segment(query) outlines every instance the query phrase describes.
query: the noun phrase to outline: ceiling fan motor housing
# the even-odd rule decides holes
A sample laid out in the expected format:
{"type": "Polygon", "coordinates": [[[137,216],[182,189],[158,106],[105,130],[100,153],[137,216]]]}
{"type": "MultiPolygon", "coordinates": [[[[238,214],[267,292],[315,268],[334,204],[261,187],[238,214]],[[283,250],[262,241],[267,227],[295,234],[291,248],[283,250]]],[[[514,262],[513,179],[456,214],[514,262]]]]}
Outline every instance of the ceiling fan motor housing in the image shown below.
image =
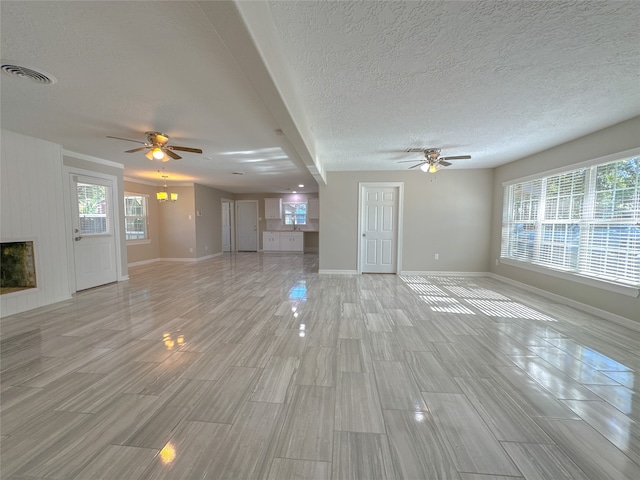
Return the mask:
{"type": "Polygon", "coordinates": [[[425,149],[424,151],[425,157],[426,159],[431,160],[435,160],[439,157],[441,149],[425,149]]]}
{"type": "Polygon", "coordinates": [[[168,135],[160,132],[152,131],[148,131],[146,134],[149,144],[163,146],[167,143],[169,139],[168,135]]]}

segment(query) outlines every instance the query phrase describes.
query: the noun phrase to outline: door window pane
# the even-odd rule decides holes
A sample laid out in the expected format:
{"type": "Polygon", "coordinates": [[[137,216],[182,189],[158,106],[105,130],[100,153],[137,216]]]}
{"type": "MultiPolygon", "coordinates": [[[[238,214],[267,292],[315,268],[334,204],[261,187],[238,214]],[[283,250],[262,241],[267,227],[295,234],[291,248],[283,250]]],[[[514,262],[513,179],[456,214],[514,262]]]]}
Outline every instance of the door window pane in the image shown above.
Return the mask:
{"type": "Polygon", "coordinates": [[[107,213],[109,188],[105,186],[85,183],[77,183],[77,190],[78,211],[79,219],[79,229],[81,235],[88,235],[105,234],[110,233],[111,228],[107,213]]]}

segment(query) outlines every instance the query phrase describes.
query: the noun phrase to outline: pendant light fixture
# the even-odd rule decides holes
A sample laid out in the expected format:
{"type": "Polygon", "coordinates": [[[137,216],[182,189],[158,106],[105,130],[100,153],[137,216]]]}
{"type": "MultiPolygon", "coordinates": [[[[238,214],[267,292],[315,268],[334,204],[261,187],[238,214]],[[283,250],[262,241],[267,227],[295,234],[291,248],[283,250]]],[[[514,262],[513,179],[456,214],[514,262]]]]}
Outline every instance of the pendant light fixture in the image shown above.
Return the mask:
{"type": "Polygon", "coordinates": [[[175,202],[178,198],[178,194],[176,193],[171,193],[167,191],[167,187],[166,180],[169,177],[163,174],[162,179],[163,177],[165,184],[164,182],[163,190],[156,193],[157,200],[160,202],[164,202],[168,200],[175,202]]]}

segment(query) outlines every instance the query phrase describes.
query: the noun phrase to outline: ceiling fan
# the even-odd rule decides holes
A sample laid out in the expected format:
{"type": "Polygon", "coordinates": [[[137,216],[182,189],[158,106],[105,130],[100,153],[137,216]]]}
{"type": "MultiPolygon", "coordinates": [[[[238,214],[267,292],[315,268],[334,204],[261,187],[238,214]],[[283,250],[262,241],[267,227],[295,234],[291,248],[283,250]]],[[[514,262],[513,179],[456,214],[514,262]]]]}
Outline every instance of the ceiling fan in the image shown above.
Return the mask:
{"type": "Polygon", "coordinates": [[[165,162],[169,160],[169,157],[175,160],[183,158],[173,151],[182,151],[201,154],[203,153],[201,149],[171,145],[167,145],[169,138],[166,134],[154,131],[146,131],[147,142],[112,136],[106,136],[108,138],[124,140],[143,144],[144,146],[125,151],[125,153],[132,153],[144,150],[149,150],[144,156],[150,160],[156,159],[165,162]]]}
{"type": "MultiPolygon", "coordinates": [[[[410,169],[418,167],[424,172],[435,173],[442,167],[445,167],[451,165],[450,160],[470,159],[471,155],[456,156],[440,157],[441,149],[433,148],[409,148],[405,151],[408,153],[417,153],[419,152],[424,154],[425,159],[410,167],[410,169]]],[[[415,160],[400,161],[399,163],[415,162],[415,160]]]]}

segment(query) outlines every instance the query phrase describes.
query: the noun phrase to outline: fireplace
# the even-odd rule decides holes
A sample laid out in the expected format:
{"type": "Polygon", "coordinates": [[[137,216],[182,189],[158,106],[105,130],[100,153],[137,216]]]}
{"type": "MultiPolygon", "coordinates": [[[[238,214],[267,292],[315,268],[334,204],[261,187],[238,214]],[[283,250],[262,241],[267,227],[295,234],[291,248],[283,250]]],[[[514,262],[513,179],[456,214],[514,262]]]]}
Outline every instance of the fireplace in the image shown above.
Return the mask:
{"type": "Polygon", "coordinates": [[[6,294],[33,288],[36,288],[36,276],[34,250],[34,245],[33,241],[20,241],[16,242],[0,242],[0,294],[6,294]]]}

